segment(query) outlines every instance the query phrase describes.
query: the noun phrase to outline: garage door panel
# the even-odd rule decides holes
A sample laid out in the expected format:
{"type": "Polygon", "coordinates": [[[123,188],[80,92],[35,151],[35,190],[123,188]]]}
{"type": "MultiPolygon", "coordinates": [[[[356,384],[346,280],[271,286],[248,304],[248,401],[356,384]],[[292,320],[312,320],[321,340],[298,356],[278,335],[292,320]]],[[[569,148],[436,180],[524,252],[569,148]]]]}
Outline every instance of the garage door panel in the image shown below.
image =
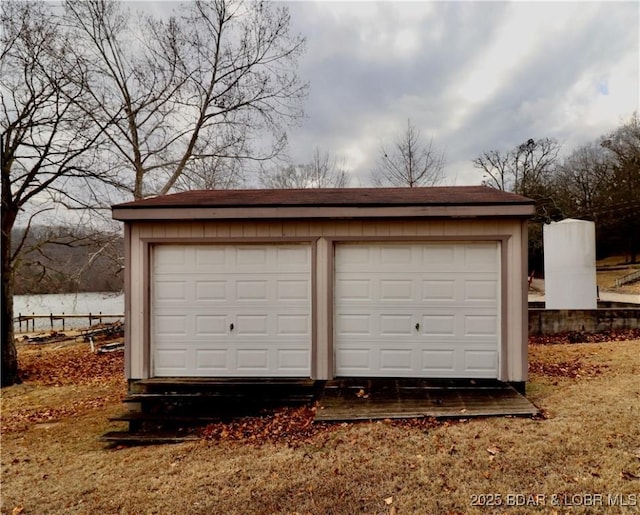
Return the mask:
{"type": "Polygon", "coordinates": [[[488,373],[492,373],[497,366],[498,356],[496,351],[488,350],[483,351],[481,350],[464,350],[464,362],[466,370],[488,373]]]}
{"type": "Polygon", "coordinates": [[[156,271],[166,271],[174,269],[177,267],[183,268],[187,263],[188,255],[187,251],[184,247],[176,246],[167,246],[162,253],[157,256],[156,255],[155,264],[156,271]]]}
{"type": "Polygon", "coordinates": [[[360,335],[369,336],[372,334],[371,315],[367,314],[336,314],[335,323],[335,328],[337,335],[360,335]]]}
{"type": "Polygon", "coordinates": [[[182,336],[186,336],[188,333],[188,317],[185,315],[166,315],[162,316],[155,316],[155,322],[156,334],[162,337],[171,336],[171,337],[182,336]]]}
{"type": "Polygon", "coordinates": [[[445,337],[454,338],[456,335],[456,316],[453,314],[426,314],[422,316],[421,330],[423,335],[427,338],[440,338],[445,337]]]}
{"type": "Polygon", "coordinates": [[[383,336],[413,336],[413,331],[412,322],[413,318],[412,314],[379,314],[379,334],[383,336]]]}
{"type": "Polygon", "coordinates": [[[275,376],[309,377],[311,361],[311,251],[309,245],[157,245],[153,250],[152,306],[152,341],[154,374],[158,376],[275,376]]]}
{"type": "Polygon", "coordinates": [[[228,260],[228,252],[226,247],[222,246],[215,246],[203,245],[201,246],[191,247],[185,250],[193,252],[194,258],[194,264],[197,270],[203,268],[207,271],[219,269],[218,267],[224,266],[228,260]]]}
{"type": "Polygon", "coordinates": [[[309,281],[304,279],[297,280],[276,280],[276,302],[289,301],[308,301],[310,298],[310,285],[309,281]]]}
{"type": "Polygon", "coordinates": [[[235,249],[235,264],[240,265],[239,269],[244,265],[251,265],[254,270],[257,264],[260,268],[265,268],[267,264],[267,249],[263,247],[250,246],[248,247],[239,247],[235,249]]]}
{"type": "Polygon", "coordinates": [[[269,334],[268,327],[268,316],[265,314],[258,314],[254,315],[238,315],[235,317],[236,321],[234,332],[239,336],[258,336],[265,337],[269,334]]]}
{"type": "Polygon", "coordinates": [[[268,284],[266,280],[239,280],[235,282],[235,299],[241,302],[249,300],[253,301],[258,300],[269,301],[268,290],[268,284]]]}
{"type": "Polygon", "coordinates": [[[382,301],[415,301],[414,285],[415,287],[414,281],[407,279],[396,279],[394,280],[382,280],[378,283],[380,287],[379,292],[379,299],[382,301]]]}
{"type": "Polygon", "coordinates": [[[310,315],[277,315],[276,325],[277,324],[276,332],[278,336],[309,336],[310,332],[310,315]]]}
{"type": "Polygon", "coordinates": [[[421,270],[427,270],[432,267],[439,266],[450,266],[455,260],[455,245],[439,244],[433,244],[422,248],[422,253],[421,270]]]}
{"type": "Polygon", "coordinates": [[[356,279],[338,279],[335,286],[336,290],[335,294],[337,302],[344,301],[351,301],[355,300],[366,301],[372,300],[372,284],[370,278],[358,278],[356,279]]]}
{"type": "Polygon", "coordinates": [[[421,243],[403,245],[373,244],[337,244],[335,252],[335,346],[337,375],[429,377],[498,377],[499,319],[499,245],[495,243],[453,243],[437,244],[421,243]],[[357,266],[357,258],[367,259],[357,266]]]}
{"type": "Polygon", "coordinates": [[[456,280],[430,279],[422,281],[422,300],[428,302],[456,301],[456,293],[455,288],[456,284],[456,280]]]}
{"type": "Polygon", "coordinates": [[[481,244],[476,244],[472,245],[466,245],[462,247],[464,251],[464,266],[469,270],[484,270],[491,271],[495,270],[497,248],[495,244],[489,244],[485,245],[481,244]]]}
{"type": "Polygon", "coordinates": [[[483,301],[490,302],[495,304],[497,302],[498,288],[497,280],[476,279],[464,280],[464,301],[483,301]]]}
{"type": "Polygon", "coordinates": [[[310,358],[308,349],[279,349],[276,351],[277,367],[282,370],[286,370],[297,374],[304,373],[304,371],[308,369],[309,360],[310,358]]]}
{"type": "Polygon", "coordinates": [[[306,272],[308,264],[310,248],[300,246],[298,247],[278,248],[276,251],[276,261],[278,265],[286,266],[288,268],[293,271],[297,271],[306,272]]]}
{"type": "Polygon", "coordinates": [[[187,367],[187,351],[183,349],[160,349],[155,355],[155,368],[167,371],[181,370],[187,367]]]}
{"type": "Polygon", "coordinates": [[[402,372],[410,372],[413,368],[412,363],[414,362],[412,349],[408,348],[403,349],[391,348],[393,349],[385,348],[381,348],[379,352],[380,360],[380,370],[393,373],[402,372]]]}
{"type": "Polygon", "coordinates": [[[168,302],[187,301],[187,285],[185,281],[156,281],[155,298],[157,302],[168,302]]]}
{"type": "Polygon", "coordinates": [[[255,349],[241,349],[236,351],[237,362],[236,367],[239,372],[259,372],[265,374],[268,372],[269,368],[268,366],[269,362],[268,357],[269,353],[267,349],[261,348],[255,349]]]}
{"type": "Polygon", "coordinates": [[[227,280],[204,280],[194,279],[195,289],[195,300],[199,302],[223,302],[228,299],[227,286],[227,280]]]}
{"type": "Polygon", "coordinates": [[[421,353],[421,370],[425,372],[439,374],[444,373],[451,375],[455,370],[455,351],[447,349],[436,350],[428,349],[423,349],[421,353]]]}
{"type": "Polygon", "coordinates": [[[497,336],[497,317],[494,315],[464,315],[464,336],[488,336],[493,337],[497,336]]]}
{"type": "Polygon", "coordinates": [[[227,336],[230,325],[228,316],[224,315],[195,315],[195,327],[196,335],[201,336],[227,336]]]}
{"type": "Polygon", "coordinates": [[[197,365],[196,371],[216,374],[216,375],[230,368],[229,359],[229,355],[230,353],[228,349],[197,349],[195,352],[195,361],[197,365]]]}
{"type": "Polygon", "coordinates": [[[338,375],[367,375],[373,367],[372,358],[373,352],[368,348],[345,347],[345,348],[338,349],[336,358],[339,365],[336,371],[338,375]]]}
{"type": "Polygon", "coordinates": [[[390,246],[388,247],[381,247],[379,259],[381,265],[386,265],[389,267],[395,267],[395,265],[404,266],[413,262],[413,250],[411,246],[390,246]]]}

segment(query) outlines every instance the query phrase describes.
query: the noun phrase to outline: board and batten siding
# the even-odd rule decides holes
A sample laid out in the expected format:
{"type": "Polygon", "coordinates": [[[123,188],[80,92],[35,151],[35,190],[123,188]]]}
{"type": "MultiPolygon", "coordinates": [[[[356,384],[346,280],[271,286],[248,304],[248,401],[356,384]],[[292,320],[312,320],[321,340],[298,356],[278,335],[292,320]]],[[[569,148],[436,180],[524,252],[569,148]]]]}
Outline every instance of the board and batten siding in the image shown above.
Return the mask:
{"type": "Polygon", "coordinates": [[[521,219],[480,218],[476,219],[441,219],[419,220],[414,219],[275,221],[148,221],[132,223],[125,233],[126,251],[126,267],[129,295],[126,311],[127,349],[125,371],[128,379],[143,379],[151,376],[150,327],[151,260],[153,244],[190,243],[277,243],[290,242],[311,245],[314,250],[312,266],[313,297],[312,354],[311,376],[316,379],[328,379],[333,377],[333,247],[338,242],[498,241],[501,246],[501,343],[499,379],[505,381],[525,381],[527,376],[526,333],[526,296],[527,222],[521,219]]]}

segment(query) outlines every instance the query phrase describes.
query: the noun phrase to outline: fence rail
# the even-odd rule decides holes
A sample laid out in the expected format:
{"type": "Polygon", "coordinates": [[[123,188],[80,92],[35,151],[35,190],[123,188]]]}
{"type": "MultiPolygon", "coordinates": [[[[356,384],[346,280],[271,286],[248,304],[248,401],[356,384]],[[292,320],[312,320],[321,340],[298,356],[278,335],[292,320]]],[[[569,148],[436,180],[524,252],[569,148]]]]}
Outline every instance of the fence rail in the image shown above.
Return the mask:
{"type": "Polygon", "coordinates": [[[84,319],[88,320],[88,326],[91,326],[96,320],[98,324],[102,324],[104,319],[124,319],[124,314],[104,314],[100,312],[96,314],[91,313],[85,314],[57,314],[51,313],[47,315],[33,313],[29,315],[24,315],[20,313],[14,319],[14,323],[18,323],[19,332],[22,333],[23,322],[25,325],[25,332],[29,332],[29,326],[31,322],[31,330],[35,332],[35,324],[36,320],[49,320],[51,330],[55,329],[55,322],[61,322],[61,329],[65,331],[65,323],[67,319],[84,319]]]}
{"type": "Polygon", "coordinates": [[[627,284],[638,281],[640,280],[640,270],[638,270],[623,276],[615,280],[616,287],[619,287],[625,284],[627,284]]]}

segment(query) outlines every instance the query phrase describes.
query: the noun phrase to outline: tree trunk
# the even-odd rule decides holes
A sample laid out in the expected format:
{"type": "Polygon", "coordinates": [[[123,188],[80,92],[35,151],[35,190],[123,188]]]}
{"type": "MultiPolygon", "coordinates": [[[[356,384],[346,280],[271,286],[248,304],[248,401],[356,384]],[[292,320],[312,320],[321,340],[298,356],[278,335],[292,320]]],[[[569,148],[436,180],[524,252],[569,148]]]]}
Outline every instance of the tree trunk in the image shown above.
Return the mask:
{"type": "MultiPolygon", "coordinates": [[[[13,306],[14,277],[11,259],[11,234],[16,217],[16,213],[9,209],[2,209],[2,216],[0,237],[1,257],[1,283],[0,288],[1,318],[0,324],[1,338],[1,387],[9,386],[21,382],[18,375],[17,354],[14,337],[13,306]]],[[[3,198],[3,208],[5,203],[3,198]]]]}

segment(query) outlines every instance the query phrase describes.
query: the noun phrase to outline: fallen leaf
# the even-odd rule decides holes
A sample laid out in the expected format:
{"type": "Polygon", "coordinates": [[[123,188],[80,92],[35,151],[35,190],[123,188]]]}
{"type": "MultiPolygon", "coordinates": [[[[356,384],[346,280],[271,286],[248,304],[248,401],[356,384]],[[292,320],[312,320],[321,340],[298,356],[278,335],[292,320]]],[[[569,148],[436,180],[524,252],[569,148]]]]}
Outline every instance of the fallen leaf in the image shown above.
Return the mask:
{"type": "Polygon", "coordinates": [[[369,396],[365,391],[364,389],[360,389],[356,394],[357,397],[366,399],[370,397],[369,396]]]}
{"type": "Polygon", "coordinates": [[[391,496],[386,498],[385,497],[384,501],[386,505],[391,505],[393,502],[393,497],[391,496]]]}
{"type": "Polygon", "coordinates": [[[17,515],[21,514],[24,510],[24,507],[21,505],[17,505],[19,506],[14,507],[12,511],[12,515],[17,515]]]}
{"type": "Polygon", "coordinates": [[[497,446],[493,446],[486,449],[489,454],[493,455],[497,454],[500,450],[497,446]]]}

